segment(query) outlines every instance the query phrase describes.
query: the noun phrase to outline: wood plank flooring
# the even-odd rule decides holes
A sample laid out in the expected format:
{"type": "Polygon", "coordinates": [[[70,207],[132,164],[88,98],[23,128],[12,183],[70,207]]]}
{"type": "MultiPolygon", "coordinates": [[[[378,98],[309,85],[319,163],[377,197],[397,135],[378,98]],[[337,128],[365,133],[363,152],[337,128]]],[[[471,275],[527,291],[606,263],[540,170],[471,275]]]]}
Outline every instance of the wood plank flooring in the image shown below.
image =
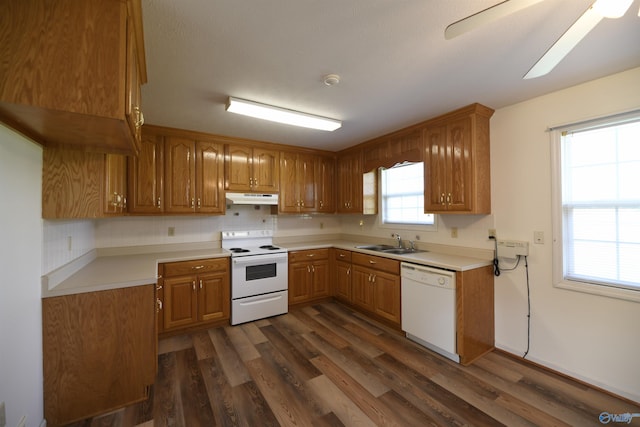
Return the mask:
{"type": "MultiPolygon", "coordinates": [[[[601,413],[640,413],[639,406],[546,371],[538,369],[523,361],[498,352],[488,354],[469,367],[460,366],[409,341],[397,333],[340,304],[331,302],[291,310],[288,314],[233,327],[222,327],[170,338],[160,341],[159,370],[149,400],[112,413],[73,424],[74,427],[141,426],[405,426],[602,426],[598,419],[601,413]]],[[[631,424],[640,424],[637,417],[631,424]]]]}

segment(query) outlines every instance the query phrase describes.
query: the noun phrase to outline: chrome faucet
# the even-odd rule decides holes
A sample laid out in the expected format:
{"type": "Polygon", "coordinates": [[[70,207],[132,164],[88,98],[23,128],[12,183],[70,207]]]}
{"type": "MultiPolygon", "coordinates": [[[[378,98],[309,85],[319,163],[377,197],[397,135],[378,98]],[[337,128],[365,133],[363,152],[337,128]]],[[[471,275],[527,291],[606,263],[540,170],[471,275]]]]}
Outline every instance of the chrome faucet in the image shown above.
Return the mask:
{"type": "Polygon", "coordinates": [[[402,244],[401,237],[399,234],[395,233],[396,234],[392,234],[392,238],[393,236],[397,241],[397,246],[398,248],[402,248],[402,244]]]}

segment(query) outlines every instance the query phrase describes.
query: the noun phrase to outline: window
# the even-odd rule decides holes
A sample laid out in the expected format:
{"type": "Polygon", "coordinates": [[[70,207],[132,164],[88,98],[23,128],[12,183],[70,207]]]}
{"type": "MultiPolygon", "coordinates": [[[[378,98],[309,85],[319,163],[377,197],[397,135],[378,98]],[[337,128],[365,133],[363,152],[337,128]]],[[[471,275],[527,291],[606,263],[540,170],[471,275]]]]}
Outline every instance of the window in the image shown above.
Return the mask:
{"type": "Polygon", "coordinates": [[[424,181],[423,177],[424,169],[423,162],[418,163],[404,163],[389,169],[383,169],[381,173],[381,184],[382,224],[431,225],[435,224],[434,214],[424,214],[424,181]]]}
{"type": "Polygon", "coordinates": [[[604,120],[591,122],[556,130],[556,167],[554,183],[555,195],[555,250],[562,252],[554,255],[554,278],[558,286],[640,300],[640,112],[604,120]]]}

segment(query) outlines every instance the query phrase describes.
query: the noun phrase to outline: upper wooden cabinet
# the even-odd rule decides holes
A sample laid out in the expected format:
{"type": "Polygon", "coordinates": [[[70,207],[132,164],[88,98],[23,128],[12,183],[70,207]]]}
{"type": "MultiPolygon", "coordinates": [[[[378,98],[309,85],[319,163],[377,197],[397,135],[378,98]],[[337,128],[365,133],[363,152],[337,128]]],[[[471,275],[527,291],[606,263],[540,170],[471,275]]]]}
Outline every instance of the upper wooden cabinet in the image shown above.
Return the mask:
{"type": "Polygon", "coordinates": [[[339,155],[337,161],[338,200],[337,213],[346,213],[373,214],[377,213],[377,176],[375,172],[363,172],[363,158],[362,150],[354,150],[345,152],[339,155]]]}
{"type": "Polygon", "coordinates": [[[257,192],[265,192],[269,193],[278,192],[279,188],[279,153],[274,150],[235,144],[230,144],[225,147],[225,189],[230,191],[257,192]]]}
{"type": "Polygon", "coordinates": [[[140,84],[146,82],[146,68],[144,54],[140,0],[115,1],[93,0],[8,0],[3,2],[3,12],[0,16],[0,55],[3,59],[0,63],[0,118],[3,122],[46,146],[80,145],[86,150],[116,153],[135,154],[138,150],[139,129],[143,121],[140,109],[140,84]]]}
{"type": "Polygon", "coordinates": [[[316,169],[318,165],[316,157],[312,155],[289,152],[280,152],[280,179],[281,177],[280,189],[279,206],[280,212],[287,213],[296,213],[317,212],[317,187],[316,185],[317,173],[316,169]]]}
{"type": "Polygon", "coordinates": [[[43,152],[42,195],[42,217],[46,219],[85,218],[97,218],[123,214],[126,210],[127,198],[125,180],[125,158],[121,155],[106,154],[69,149],[46,147],[43,152]]]}
{"type": "Polygon", "coordinates": [[[427,122],[424,132],[425,146],[424,164],[425,168],[425,213],[450,213],[487,214],[491,213],[489,122],[493,110],[478,104],[474,104],[427,122]]]}
{"type": "Polygon", "coordinates": [[[167,136],[165,140],[165,213],[224,213],[226,207],[222,193],[222,182],[224,166],[223,145],[214,141],[200,140],[195,140],[189,137],[167,136]]]}
{"type": "Polygon", "coordinates": [[[336,210],[336,189],[335,187],[336,161],[334,157],[318,156],[317,160],[316,175],[315,184],[316,182],[317,212],[324,213],[334,213],[336,210]]]}
{"type": "Polygon", "coordinates": [[[149,126],[143,126],[140,150],[138,156],[128,158],[128,212],[139,214],[155,214],[164,212],[164,137],[161,132],[157,132],[149,126]]]}
{"type": "Polygon", "coordinates": [[[146,214],[177,213],[200,213],[221,214],[225,212],[225,205],[222,191],[224,166],[223,143],[206,134],[156,126],[144,125],[140,154],[129,159],[129,212],[146,214]]]}

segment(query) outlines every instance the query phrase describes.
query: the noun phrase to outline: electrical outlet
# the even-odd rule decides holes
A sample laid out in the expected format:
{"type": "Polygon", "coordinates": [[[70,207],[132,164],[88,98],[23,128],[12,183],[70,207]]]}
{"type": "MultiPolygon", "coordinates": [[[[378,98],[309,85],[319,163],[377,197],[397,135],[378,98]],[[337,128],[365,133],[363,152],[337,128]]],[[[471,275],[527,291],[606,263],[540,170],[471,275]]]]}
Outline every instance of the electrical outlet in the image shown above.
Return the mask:
{"type": "Polygon", "coordinates": [[[458,238],[458,228],[456,227],[452,227],[451,230],[451,237],[454,238],[458,238]]]}
{"type": "Polygon", "coordinates": [[[168,236],[174,236],[175,234],[175,227],[168,227],[168,236]]]}
{"type": "Polygon", "coordinates": [[[542,231],[534,231],[534,243],[537,244],[544,244],[544,232],[542,231]]]}
{"type": "Polygon", "coordinates": [[[488,237],[491,238],[496,238],[497,236],[496,229],[488,229],[488,237]]]}

